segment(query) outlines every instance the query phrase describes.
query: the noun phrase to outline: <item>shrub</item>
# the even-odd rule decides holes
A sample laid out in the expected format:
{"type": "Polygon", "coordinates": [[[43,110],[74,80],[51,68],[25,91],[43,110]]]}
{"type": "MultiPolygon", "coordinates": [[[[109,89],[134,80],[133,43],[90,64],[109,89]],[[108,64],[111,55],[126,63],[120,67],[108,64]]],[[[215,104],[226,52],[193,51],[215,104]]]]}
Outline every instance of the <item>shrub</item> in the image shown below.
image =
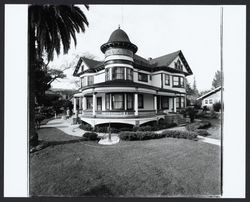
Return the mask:
{"type": "Polygon", "coordinates": [[[142,126],[138,127],[137,131],[152,131],[152,126],[148,125],[146,126],[142,126]]]}
{"type": "Polygon", "coordinates": [[[145,132],[141,131],[136,132],[128,131],[124,131],[119,134],[120,139],[125,140],[133,141],[136,140],[144,140],[155,139],[163,137],[162,134],[158,134],[148,131],[145,132]]]}
{"type": "Polygon", "coordinates": [[[202,129],[198,129],[194,132],[197,132],[198,135],[201,136],[205,137],[211,135],[211,134],[206,131],[208,130],[202,129]]]}
{"type": "Polygon", "coordinates": [[[211,125],[212,124],[208,121],[203,121],[199,122],[193,123],[187,125],[186,128],[188,131],[194,131],[198,129],[205,129],[210,127],[211,125]]]}
{"type": "Polygon", "coordinates": [[[186,131],[169,130],[168,130],[161,133],[164,135],[166,136],[164,137],[180,138],[194,140],[198,139],[197,138],[197,134],[196,132],[186,131]]]}
{"type": "Polygon", "coordinates": [[[217,102],[213,104],[213,107],[214,111],[219,112],[221,109],[221,103],[219,102],[217,102]]]}
{"type": "Polygon", "coordinates": [[[186,110],[186,114],[190,116],[189,117],[192,124],[195,118],[197,113],[198,113],[198,110],[194,107],[187,107],[186,110]]]}
{"type": "Polygon", "coordinates": [[[132,126],[131,128],[127,127],[123,127],[125,128],[120,128],[120,131],[133,131],[133,130],[132,126]]]}
{"type": "Polygon", "coordinates": [[[100,127],[96,126],[94,131],[97,132],[103,133],[107,133],[108,131],[108,127],[100,127]]]}
{"type": "Polygon", "coordinates": [[[97,133],[91,132],[87,132],[85,133],[84,133],[82,137],[86,138],[88,140],[98,140],[99,139],[97,133]]]}
{"type": "Polygon", "coordinates": [[[83,124],[83,123],[78,127],[81,129],[87,131],[92,131],[93,129],[91,125],[89,124],[83,124]]]}

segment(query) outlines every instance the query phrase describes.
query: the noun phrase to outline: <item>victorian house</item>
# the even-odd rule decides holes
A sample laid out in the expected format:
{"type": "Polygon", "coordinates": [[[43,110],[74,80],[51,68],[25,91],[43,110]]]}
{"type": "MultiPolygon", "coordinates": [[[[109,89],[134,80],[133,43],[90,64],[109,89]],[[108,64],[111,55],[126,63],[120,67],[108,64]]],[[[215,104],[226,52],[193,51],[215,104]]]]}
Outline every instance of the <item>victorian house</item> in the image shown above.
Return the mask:
{"type": "Polygon", "coordinates": [[[121,123],[133,125],[139,125],[164,118],[169,115],[177,113],[180,109],[185,108],[186,104],[185,77],[193,74],[181,50],[169,54],[152,59],[146,59],[136,54],[138,47],[131,42],[127,34],[122,29],[118,28],[111,35],[107,43],[105,43],[100,47],[105,56],[104,61],[98,61],[82,57],[79,60],[73,75],[78,77],[81,81],[81,87],[78,93],[74,95],[74,110],[79,110],[81,120],[93,126],[100,124],[111,123],[121,123]]]}

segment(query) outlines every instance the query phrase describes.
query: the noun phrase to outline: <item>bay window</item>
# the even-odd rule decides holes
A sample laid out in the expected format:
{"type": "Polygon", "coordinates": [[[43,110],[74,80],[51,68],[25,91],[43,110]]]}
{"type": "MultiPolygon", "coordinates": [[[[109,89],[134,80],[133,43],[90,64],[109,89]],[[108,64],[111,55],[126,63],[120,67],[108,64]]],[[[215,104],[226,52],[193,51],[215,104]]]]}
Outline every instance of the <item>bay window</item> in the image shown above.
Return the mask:
{"type": "Polygon", "coordinates": [[[124,109],[124,94],[112,94],[112,108],[116,110],[120,110],[124,109]]]}
{"type": "Polygon", "coordinates": [[[173,76],[173,87],[184,87],[184,78],[180,76],[173,76]]]}
{"type": "Polygon", "coordinates": [[[112,70],[113,71],[112,74],[112,78],[115,79],[125,79],[124,73],[125,71],[124,72],[124,67],[113,67],[112,70]]]}
{"type": "Polygon", "coordinates": [[[132,80],[133,82],[133,70],[130,68],[125,69],[127,70],[127,80],[132,80]]]}
{"type": "Polygon", "coordinates": [[[129,110],[133,109],[133,95],[131,94],[127,94],[127,109],[129,110]]]}
{"type": "Polygon", "coordinates": [[[86,97],[86,101],[87,109],[93,109],[93,100],[92,96],[90,97],[86,97]]]}

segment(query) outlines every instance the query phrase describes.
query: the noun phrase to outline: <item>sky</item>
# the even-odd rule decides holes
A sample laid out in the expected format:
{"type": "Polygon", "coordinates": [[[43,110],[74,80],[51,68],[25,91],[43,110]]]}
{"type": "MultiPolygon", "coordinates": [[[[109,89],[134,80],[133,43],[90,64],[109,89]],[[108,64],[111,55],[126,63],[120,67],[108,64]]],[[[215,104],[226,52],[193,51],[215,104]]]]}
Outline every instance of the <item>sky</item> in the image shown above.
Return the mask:
{"type": "Polygon", "coordinates": [[[220,69],[220,6],[195,6],[187,5],[183,6],[173,5],[91,5],[88,11],[84,6],[78,5],[84,12],[89,22],[89,25],[84,33],[77,34],[77,44],[76,48],[72,42],[72,44],[68,54],[55,57],[54,61],[50,63],[50,67],[61,69],[70,64],[73,67],[65,71],[67,78],[53,83],[51,87],[58,88],[76,88],[73,80],[79,79],[72,76],[77,60],[77,56],[83,56],[87,54],[93,55],[100,60],[104,60],[104,54],[100,51],[100,46],[107,42],[112,32],[120,26],[128,35],[131,42],[138,46],[137,54],[145,58],[155,58],[181,49],[193,73],[193,76],[188,76],[188,81],[192,84],[195,77],[197,87],[199,91],[210,89],[212,86],[212,81],[216,71],[220,69]]]}

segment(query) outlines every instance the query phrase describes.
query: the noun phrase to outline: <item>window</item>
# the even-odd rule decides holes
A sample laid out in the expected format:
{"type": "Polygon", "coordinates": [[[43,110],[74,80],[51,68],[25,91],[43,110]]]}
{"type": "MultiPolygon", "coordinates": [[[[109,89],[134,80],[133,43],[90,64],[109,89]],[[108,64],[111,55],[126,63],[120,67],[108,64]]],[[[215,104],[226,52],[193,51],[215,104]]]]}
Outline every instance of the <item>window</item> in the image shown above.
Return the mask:
{"type": "Polygon", "coordinates": [[[94,84],[94,76],[90,76],[86,77],[88,78],[88,85],[90,85],[94,84]]]}
{"type": "Polygon", "coordinates": [[[139,81],[148,82],[148,75],[143,73],[138,73],[138,79],[139,81]]]}
{"type": "Polygon", "coordinates": [[[152,80],[152,75],[149,75],[149,79],[152,80]]]}
{"type": "Polygon", "coordinates": [[[209,104],[213,104],[213,99],[209,99],[209,104]]]}
{"type": "Polygon", "coordinates": [[[113,107],[111,108],[119,110],[124,109],[124,95],[122,94],[113,94],[112,97],[112,101],[113,101],[112,103],[113,107]]]}
{"type": "Polygon", "coordinates": [[[106,110],[110,110],[110,94],[106,94],[105,96],[105,100],[106,110]]]}
{"type": "Polygon", "coordinates": [[[180,97],[180,105],[181,103],[180,108],[184,108],[185,102],[185,101],[184,97],[180,97]]]}
{"type": "Polygon", "coordinates": [[[175,62],[175,69],[177,69],[183,71],[183,66],[180,61],[179,58],[177,62],[175,62]]]}
{"type": "Polygon", "coordinates": [[[142,94],[138,94],[138,108],[143,108],[144,103],[143,102],[143,95],[142,94]]]}
{"type": "Polygon", "coordinates": [[[170,75],[166,74],[165,75],[165,85],[170,85],[170,75]]]}
{"type": "Polygon", "coordinates": [[[133,69],[129,68],[127,68],[127,80],[132,80],[133,82],[133,69]]]}
{"type": "Polygon", "coordinates": [[[164,96],[162,97],[161,98],[161,108],[164,109],[169,109],[169,98],[165,96],[164,96]]]}
{"type": "Polygon", "coordinates": [[[124,67],[113,67],[113,71],[112,78],[115,79],[124,79],[124,67]]]}
{"type": "Polygon", "coordinates": [[[102,110],[102,97],[97,97],[97,110],[100,111],[102,110]]]}
{"type": "Polygon", "coordinates": [[[105,71],[105,79],[106,81],[110,80],[110,68],[106,68],[105,71]]]}
{"type": "Polygon", "coordinates": [[[180,108],[180,100],[178,96],[176,99],[176,108],[180,108]]]}
{"type": "Polygon", "coordinates": [[[86,97],[87,109],[93,109],[93,98],[91,97],[86,97]]]}
{"type": "Polygon", "coordinates": [[[84,77],[82,77],[81,80],[81,89],[84,85],[84,77]]]}
{"type": "Polygon", "coordinates": [[[127,94],[127,109],[129,110],[133,109],[133,95],[131,94],[127,94]]]}
{"type": "Polygon", "coordinates": [[[206,98],[205,103],[206,104],[208,104],[208,100],[206,98]]]}
{"type": "Polygon", "coordinates": [[[173,76],[173,87],[184,87],[184,78],[180,76],[173,76]]]}
{"type": "Polygon", "coordinates": [[[81,68],[81,72],[85,71],[84,70],[84,65],[82,65],[81,68]]]}

